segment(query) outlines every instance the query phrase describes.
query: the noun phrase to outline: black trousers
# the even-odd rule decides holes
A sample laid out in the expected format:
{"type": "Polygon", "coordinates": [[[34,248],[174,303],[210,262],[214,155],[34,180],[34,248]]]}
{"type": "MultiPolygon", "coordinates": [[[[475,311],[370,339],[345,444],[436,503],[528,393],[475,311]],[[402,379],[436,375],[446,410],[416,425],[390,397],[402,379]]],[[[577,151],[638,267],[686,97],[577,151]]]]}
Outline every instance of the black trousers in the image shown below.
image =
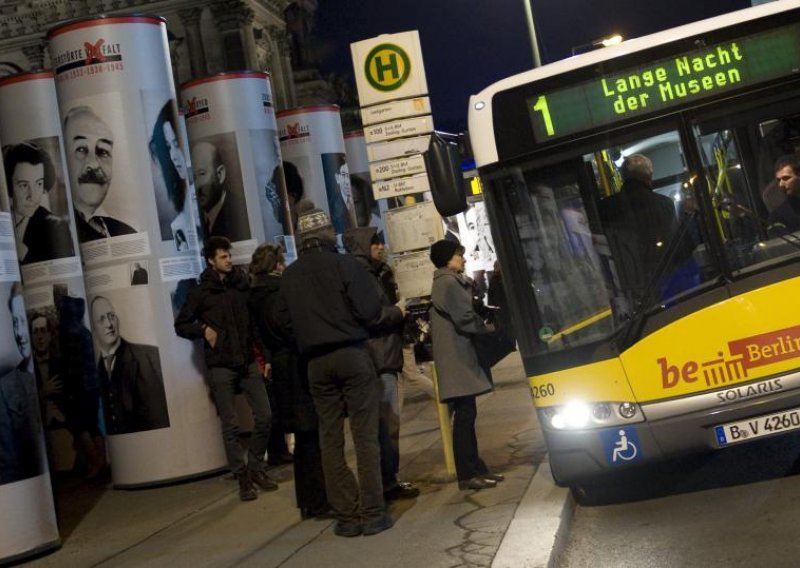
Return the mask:
{"type": "Polygon", "coordinates": [[[452,429],[454,456],[455,460],[457,477],[459,481],[466,480],[489,472],[483,460],[479,457],[477,439],[475,429],[475,423],[477,412],[475,395],[449,399],[448,402],[453,412],[453,424],[452,429]]]}
{"type": "Polygon", "coordinates": [[[378,429],[380,388],[374,367],[365,344],[340,348],[330,353],[310,358],[308,365],[310,391],[318,417],[322,463],[328,500],[338,520],[348,523],[370,522],[382,518],[384,514],[384,503],[381,477],[378,429]],[[358,482],[347,464],[344,453],[344,420],[346,415],[349,419],[351,432],[356,452],[358,482]]]}
{"type": "Polygon", "coordinates": [[[325,511],[328,507],[319,441],[319,431],[295,431],[294,468],[295,490],[298,508],[307,510],[312,514],[325,511]]]}

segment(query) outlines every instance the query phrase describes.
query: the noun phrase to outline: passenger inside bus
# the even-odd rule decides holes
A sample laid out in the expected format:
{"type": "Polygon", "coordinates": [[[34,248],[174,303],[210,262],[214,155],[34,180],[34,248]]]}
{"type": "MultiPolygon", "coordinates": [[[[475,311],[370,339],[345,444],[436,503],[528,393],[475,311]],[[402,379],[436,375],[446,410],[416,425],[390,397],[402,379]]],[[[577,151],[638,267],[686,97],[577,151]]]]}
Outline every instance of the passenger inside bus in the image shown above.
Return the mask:
{"type": "Polygon", "coordinates": [[[769,203],[765,202],[770,210],[768,223],[770,232],[779,235],[800,230],[800,158],[793,154],[783,156],[776,161],[774,169],[776,182],[776,186],[784,198],[777,204],[770,209],[769,203]]]}

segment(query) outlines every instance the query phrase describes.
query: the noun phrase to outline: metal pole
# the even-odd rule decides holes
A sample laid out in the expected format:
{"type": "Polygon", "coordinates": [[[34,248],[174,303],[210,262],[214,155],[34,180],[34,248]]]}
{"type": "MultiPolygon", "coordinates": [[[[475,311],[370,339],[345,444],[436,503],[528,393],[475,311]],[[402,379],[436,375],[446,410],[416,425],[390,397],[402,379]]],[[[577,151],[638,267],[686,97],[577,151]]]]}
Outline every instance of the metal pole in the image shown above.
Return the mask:
{"type": "Polygon", "coordinates": [[[525,11],[528,30],[531,45],[534,68],[541,66],[541,61],[535,25],[532,6],[532,0],[522,0],[525,11]]]}

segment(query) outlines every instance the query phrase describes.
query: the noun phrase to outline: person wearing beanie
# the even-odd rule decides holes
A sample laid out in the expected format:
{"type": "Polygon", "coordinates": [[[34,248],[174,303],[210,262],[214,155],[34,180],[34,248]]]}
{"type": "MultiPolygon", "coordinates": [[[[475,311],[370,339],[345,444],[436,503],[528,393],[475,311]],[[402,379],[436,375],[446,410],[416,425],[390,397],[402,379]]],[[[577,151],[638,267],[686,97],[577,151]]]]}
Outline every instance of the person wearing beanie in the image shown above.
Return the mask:
{"type": "Polygon", "coordinates": [[[473,341],[474,336],[486,334],[490,331],[473,309],[471,285],[463,275],[465,267],[464,249],[457,241],[439,240],[430,247],[430,259],[436,267],[433,278],[431,320],[433,356],[437,371],[440,401],[449,404],[453,412],[453,426],[452,430],[454,454],[459,488],[463,490],[477,490],[495,487],[503,478],[502,474],[491,473],[479,455],[475,429],[476,411],[476,396],[493,391],[493,385],[479,362],[478,354],[473,341]]]}
{"type": "Polygon", "coordinates": [[[345,537],[376,534],[392,527],[392,519],[386,514],[381,477],[378,431],[380,388],[366,342],[369,337],[369,330],[382,316],[381,300],[371,276],[353,256],[337,254],[334,230],[327,215],[309,202],[300,201],[297,205],[298,259],[285,270],[281,278],[280,293],[285,303],[300,355],[306,358],[310,391],[319,420],[320,442],[327,497],[337,519],[333,533],[345,537]],[[344,457],[344,416],[348,416],[358,463],[358,482],[344,457]]]}
{"type": "Polygon", "coordinates": [[[381,382],[381,394],[379,424],[379,435],[382,477],[384,496],[387,501],[416,498],[419,494],[419,489],[409,482],[401,482],[398,478],[400,459],[399,441],[400,419],[400,398],[398,374],[403,368],[403,325],[405,317],[404,310],[397,306],[398,300],[397,287],[392,270],[383,260],[385,247],[375,227],[357,227],[345,231],[343,238],[345,249],[359,261],[373,277],[375,287],[380,293],[382,308],[381,326],[373,327],[367,344],[381,382]]]}

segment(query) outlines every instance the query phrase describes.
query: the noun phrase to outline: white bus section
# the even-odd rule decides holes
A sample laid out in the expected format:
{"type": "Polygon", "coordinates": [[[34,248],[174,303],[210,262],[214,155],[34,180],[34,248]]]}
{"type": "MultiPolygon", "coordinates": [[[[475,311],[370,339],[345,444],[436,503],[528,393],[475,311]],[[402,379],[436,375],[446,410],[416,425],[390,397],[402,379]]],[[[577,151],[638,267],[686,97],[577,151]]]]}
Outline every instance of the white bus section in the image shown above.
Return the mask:
{"type": "Polygon", "coordinates": [[[791,10],[800,7],[800,0],[780,0],[782,1],[764,4],[626,41],[616,46],[605,48],[570,58],[512,76],[493,84],[470,98],[468,117],[468,129],[477,167],[482,167],[496,163],[498,159],[497,146],[495,137],[492,107],[493,98],[497,93],[540,80],[595,65],[644,50],[676,41],[791,10]]]}

